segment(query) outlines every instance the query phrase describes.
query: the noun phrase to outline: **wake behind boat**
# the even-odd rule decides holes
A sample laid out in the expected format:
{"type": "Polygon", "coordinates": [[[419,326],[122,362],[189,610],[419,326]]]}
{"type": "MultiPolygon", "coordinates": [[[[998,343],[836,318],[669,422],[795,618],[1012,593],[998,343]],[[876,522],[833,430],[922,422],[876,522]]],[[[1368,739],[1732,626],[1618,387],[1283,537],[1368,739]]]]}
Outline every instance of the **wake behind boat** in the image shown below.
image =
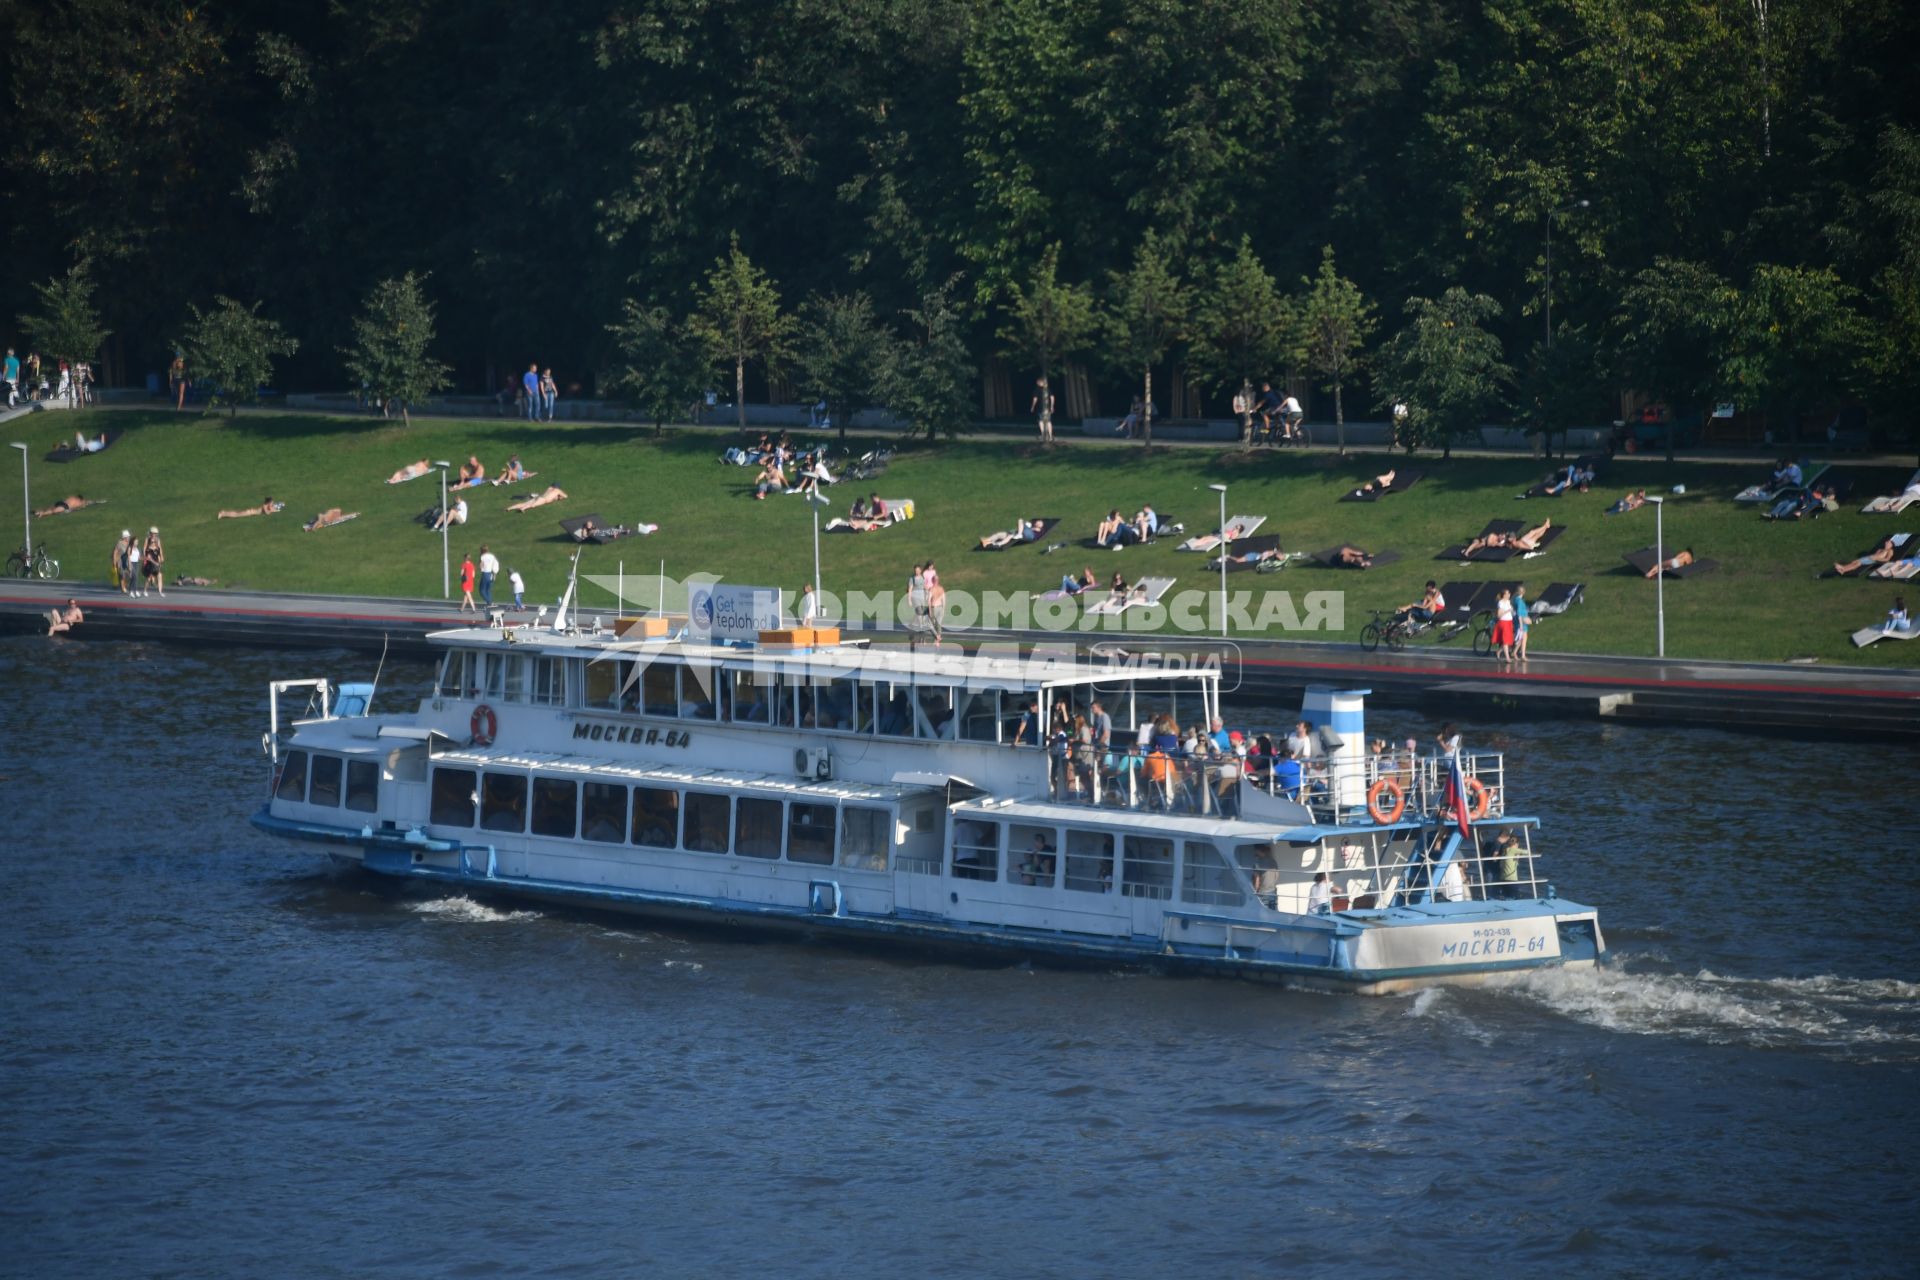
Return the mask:
{"type": "Polygon", "coordinates": [[[836,631],[758,629],[731,643],[655,617],[612,631],[568,624],[565,610],[550,629],[449,630],[429,637],[442,654],[434,690],[410,714],[371,715],[372,687],[312,680],[274,682],[266,747],[274,762],[270,799],[252,821],[273,834],[321,843],[373,873],[509,897],[944,951],[1254,978],[1379,994],[1547,966],[1591,967],[1605,948],[1594,909],[1563,900],[1534,871],[1536,819],[1511,813],[1501,754],[1367,754],[1363,690],[1310,689],[1303,710],[1319,746],[1297,785],[1233,756],[1192,756],[1153,745],[1154,716],[1210,720],[1219,713],[1220,672],[1205,665],[1149,669],[1031,653],[930,653],[842,642],[836,631]],[[1091,752],[1035,741],[1031,707],[1091,714],[1097,702],[1111,718],[1113,749],[1091,752]],[[313,711],[281,728],[280,699],[300,691],[313,711]]]}

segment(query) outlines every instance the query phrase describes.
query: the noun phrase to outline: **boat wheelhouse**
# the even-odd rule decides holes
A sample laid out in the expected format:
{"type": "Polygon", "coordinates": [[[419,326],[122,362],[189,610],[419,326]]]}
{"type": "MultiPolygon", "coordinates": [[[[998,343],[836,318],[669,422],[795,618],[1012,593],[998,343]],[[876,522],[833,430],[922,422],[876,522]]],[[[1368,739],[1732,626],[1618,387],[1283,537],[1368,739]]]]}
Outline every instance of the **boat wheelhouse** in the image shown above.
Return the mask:
{"type": "Polygon", "coordinates": [[[323,843],[372,872],[505,896],[959,951],[1266,978],[1302,985],[1381,992],[1547,965],[1590,965],[1604,949],[1595,910],[1564,901],[1535,873],[1534,819],[1509,812],[1503,759],[1496,753],[1421,758],[1365,752],[1364,691],[1310,690],[1303,713],[1318,731],[1300,783],[1230,753],[1170,751],[1152,733],[1157,716],[1204,724],[1219,714],[1220,671],[1204,665],[1108,664],[1025,650],[974,654],[828,642],[722,646],[660,636],[641,640],[592,629],[449,630],[429,637],[442,654],[433,692],[407,714],[370,714],[371,688],[312,680],[275,683],[266,746],[275,763],[270,798],[254,822],[274,834],[323,843]],[[1105,748],[1083,749],[1035,731],[1056,708],[1115,726],[1105,748]],[[303,691],[311,705],[282,730],[281,701],[303,691]]]}

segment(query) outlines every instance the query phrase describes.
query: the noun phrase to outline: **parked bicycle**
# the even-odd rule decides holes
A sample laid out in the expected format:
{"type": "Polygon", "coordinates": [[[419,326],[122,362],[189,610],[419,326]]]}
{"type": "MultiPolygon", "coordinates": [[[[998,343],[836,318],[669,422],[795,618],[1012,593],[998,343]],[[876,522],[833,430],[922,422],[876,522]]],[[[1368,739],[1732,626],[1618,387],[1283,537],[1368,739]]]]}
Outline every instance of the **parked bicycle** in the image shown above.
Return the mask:
{"type": "Polygon", "coordinates": [[[8,558],[6,571],[7,577],[53,579],[59,577],[59,562],[48,554],[44,542],[36,546],[30,554],[25,546],[15,550],[8,558]]]}

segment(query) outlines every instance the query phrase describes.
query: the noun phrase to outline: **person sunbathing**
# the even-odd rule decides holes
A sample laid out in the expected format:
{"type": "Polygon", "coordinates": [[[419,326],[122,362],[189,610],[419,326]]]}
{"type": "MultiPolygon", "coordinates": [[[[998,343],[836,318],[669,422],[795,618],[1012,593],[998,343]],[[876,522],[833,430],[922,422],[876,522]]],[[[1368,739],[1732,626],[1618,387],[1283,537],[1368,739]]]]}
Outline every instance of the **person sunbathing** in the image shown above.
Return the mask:
{"type": "Polygon", "coordinates": [[[83,433],[76,433],[76,450],[85,453],[96,453],[106,448],[109,442],[104,432],[93,438],[89,438],[83,433]]]}
{"type": "Polygon", "coordinates": [[[1060,590],[1068,596],[1077,596],[1098,587],[1097,578],[1090,566],[1086,566],[1079,578],[1067,574],[1062,578],[1060,590]]]}
{"type": "Polygon", "coordinates": [[[1644,573],[1643,578],[1652,579],[1664,571],[1678,570],[1695,562],[1695,554],[1691,548],[1686,548],[1667,560],[1657,562],[1644,573]]]}
{"type": "Polygon", "coordinates": [[[1894,540],[1894,535],[1889,534],[1871,551],[1845,564],[1837,562],[1832,567],[1837,575],[1846,576],[1864,567],[1883,564],[1902,558],[1894,540]]]}
{"type": "Polygon", "coordinates": [[[105,500],[91,500],[77,494],[63,499],[46,508],[36,510],[32,513],[37,519],[78,510],[91,505],[99,505],[105,500]]]}
{"type": "Polygon", "coordinates": [[[73,626],[77,625],[84,621],[84,616],[75,599],[69,599],[64,609],[56,609],[48,611],[47,616],[49,625],[47,634],[50,636],[71,630],[73,626]]]}
{"type": "MultiPolygon", "coordinates": [[[[509,505],[508,511],[521,512],[566,499],[569,495],[557,485],[549,485],[541,492],[509,505]]],[[[462,502],[461,507],[466,505],[462,502]]]]}
{"type": "Polygon", "coordinates": [[[1014,531],[1001,531],[979,539],[979,545],[982,549],[993,548],[1002,548],[1018,543],[1030,542],[1037,538],[1038,531],[1035,525],[1024,518],[1020,518],[1014,531]]]}
{"type": "Polygon", "coordinates": [[[1126,520],[1117,509],[1113,509],[1099,527],[1096,539],[1098,545],[1113,549],[1120,549],[1129,543],[1143,540],[1143,536],[1135,524],[1126,520]]]}
{"type": "Polygon", "coordinates": [[[1367,569],[1372,566],[1373,558],[1370,553],[1352,546],[1342,546],[1336,550],[1331,562],[1337,567],[1345,567],[1367,569]]]}
{"type": "Polygon", "coordinates": [[[1647,504],[1647,497],[1645,488],[1629,493],[1620,499],[1607,510],[1606,514],[1623,514],[1638,509],[1647,504]]]}
{"type": "Polygon", "coordinates": [[[204,577],[189,575],[182,575],[175,578],[176,586],[203,587],[215,586],[216,580],[204,577]]]}
{"type": "Polygon", "coordinates": [[[764,500],[768,493],[783,491],[787,486],[786,478],[779,461],[770,458],[764,463],[758,476],[754,494],[755,500],[764,500]]]}
{"type": "Polygon", "coordinates": [[[490,483],[496,486],[525,481],[533,475],[523,467],[519,454],[513,454],[490,483]]]}
{"type": "Polygon", "coordinates": [[[876,518],[870,515],[850,516],[846,518],[836,518],[828,521],[824,528],[829,531],[848,529],[858,532],[871,532],[884,528],[889,522],[882,518],[876,518]]]}
{"type": "Polygon", "coordinates": [[[470,455],[469,459],[460,467],[458,487],[476,486],[485,482],[486,472],[484,467],[475,456],[470,455]]]}
{"type": "Polygon", "coordinates": [[[1550,517],[1534,528],[1518,534],[1509,534],[1496,531],[1473,539],[1464,549],[1463,558],[1470,558],[1482,549],[1504,547],[1525,551],[1537,550],[1540,539],[1552,525],[1550,517]]]}
{"type": "Polygon", "coordinates": [[[338,506],[321,512],[303,527],[306,532],[343,523],[356,517],[359,513],[344,513],[338,506]]]}
{"type": "Polygon", "coordinates": [[[263,515],[271,515],[284,509],[284,503],[275,501],[269,494],[260,506],[243,509],[228,509],[219,511],[217,519],[242,518],[263,515]]]}
{"type": "Polygon", "coordinates": [[[387,478],[386,483],[391,484],[399,484],[421,476],[433,468],[428,458],[422,458],[399,469],[387,478]]]}
{"type": "Polygon", "coordinates": [[[1820,512],[1837,510],[1838,503],[1833,487],[1825,482],[1819,482],[1808,489],[1778,502],[1767,514],[1767,518],[1774,520],[1801,519],[1820,512]]]}
{"type": "MultiPolygon", "coordinates": [[[[1286,558],[1286,553],[1276,548],[1266,548],[1261,550],[1249,551],[1237,554],[1228,554],[1223,557],[1229,564],[1257,565],[1283,562],[1286,558]]],[[[1214,560],[1210,564],[1217,564],[1219,560],[1214,560]]]]}
{"type": "Polygon", "coordinates": [[[1352,491],[1353,496],[1376,495],[1383,492],[1391,487],[1395,481],[1397,473],[1397,469],[1389,469],[1388,471],[1375,477],[1371,482],[1352,491]]]}
{"type": "Polygon", "coordinates": [[[1582,492],[1586,492],[1596,475],[1593,469],[1575,463],[1568,465],[1565,469],[1550,476],[1543,493],[1548,496],[1560,496],[1572,488],[1577,488],[1582,492]]]}
{"type": "Polygon", "coordinates": [[[1133,590],[1126,581],[1122,573],[1116,571],[1109,585],[1109,604],[1122,605],[1127,601],[1133,590]]]}
{"type": "Polygon", "coordinates": [[[468,518],[468,505],[465,499],[456,499],[452,507],[437,514],[430,524],[430,531],[438,531],[456,524],[464,525],[468,518]]]}

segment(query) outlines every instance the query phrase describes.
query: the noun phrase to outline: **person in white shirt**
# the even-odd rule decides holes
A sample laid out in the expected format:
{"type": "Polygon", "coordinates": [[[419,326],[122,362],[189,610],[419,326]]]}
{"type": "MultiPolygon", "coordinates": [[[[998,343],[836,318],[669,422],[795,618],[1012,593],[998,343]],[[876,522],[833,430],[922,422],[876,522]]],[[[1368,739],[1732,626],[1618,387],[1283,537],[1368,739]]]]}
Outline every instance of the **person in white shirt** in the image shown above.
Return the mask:
{"type": "Polygon", "coordinates": [[[451,508],[443,513],[431,526],[433,532],[455,524],[465,525],[468,518],[468,505],[466,499],[462,498],[456,500],[451,508]]]}
{"type": "Polygon", "coordinates": [[[1296,437],[1298,427],[1304,416],[1300,403],[1295,396],[1289,394],[1282,400],[1281,413],[1284,438],[1290,440],[1296,437]]]}
{"type": "Polygon", "coordinates": [[[1887,616],[1885,627],[1886,631],[1906,631],[1911,629],[1912,623],[1903,597],[1897,597],[1887,616]]]}
{"type": "Polygon", "coordinates": [[[1440,882],[1437,895],[1443,901],[1456,902],[1469,901],[1470,893],[1461,861],[1456,858],[1449,862],[1440,882]]]}
{"type": "Polygon", "coordinates": [[[1496,618],[1491,639],[1496,655],[1502,660],[1511,660],[1513,652],[1515,613],[1510,589],[1501,589],[1496,600],[1496,618]]]}
{"type": "Polygon", "coordinates": [[[1309,914],[1330,912],[1331,908],[1331,894],[1327,874],[1319,871],[1315,876],[1307,900],[1307,910],[1309,914]]]}
{"type": "Polygon", "coordinates": [[[478,562],[479,576],[479,591],[482,599],[487,607],[491,608],[493,586],[501,567],[498,558],[492,554],[488,545],[482,544],[482,553],[478,562]]]}
{"type": "Polygon", "coordinates": [[[513,594],[516,609],[524,608],[523,596],[525,588],[523,578],[516,569],[511,569],[508,574],[509,584],[513,594]]]}
{"type": "Polygon", "coordinates": [[[813,625],[818,615],[818,604],[813,585],[809,583],[803,589],[798,610],[799,624],[803,627],[809,627],[813,625]]]}

